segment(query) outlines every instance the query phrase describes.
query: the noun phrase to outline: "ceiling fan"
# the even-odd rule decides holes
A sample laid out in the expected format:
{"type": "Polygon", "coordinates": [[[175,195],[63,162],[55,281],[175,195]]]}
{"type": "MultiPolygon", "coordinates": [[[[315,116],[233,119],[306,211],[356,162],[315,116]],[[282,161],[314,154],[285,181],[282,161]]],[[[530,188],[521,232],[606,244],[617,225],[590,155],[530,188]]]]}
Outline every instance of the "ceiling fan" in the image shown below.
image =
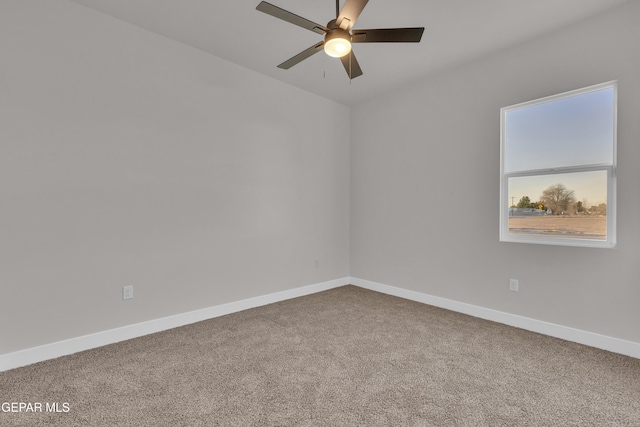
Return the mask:
{"type": "Polygon", "coordinates": [[[336,0],[336,18],[328,22],[326,26],[321,25],[294,14],[264,1],[259,4],[255,9],[324,36],[324,40],[312,46],[280,64],[277,68],[288,69],[323,49],[330,56],[339,57],[350,79],[355,78],[363,74],[359,64],[351,48],[352,43],[405,42],[420,42],[425,27],[352,30],[354,24],[369,0],[346,0],[342,10],[339,9],[339,0],[336,0]]]}

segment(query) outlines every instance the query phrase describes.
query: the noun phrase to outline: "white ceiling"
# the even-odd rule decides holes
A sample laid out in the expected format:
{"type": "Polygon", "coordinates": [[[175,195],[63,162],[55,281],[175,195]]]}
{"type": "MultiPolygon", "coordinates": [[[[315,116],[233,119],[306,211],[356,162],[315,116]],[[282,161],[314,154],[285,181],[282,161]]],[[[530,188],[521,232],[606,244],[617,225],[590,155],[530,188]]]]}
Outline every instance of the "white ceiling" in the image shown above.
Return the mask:
{"type": "MultiPolygon", "coordinates": [[[[350,82],[339,60],[320,52],[288,70],[277,69],[278,64],[322,40],[322,36],[255,10],[260,0],[71,0],[164,36],[184,43],[258,72],[346,105],[353,105],[430,75],[523,42],[587,18],[631,0],[370,0],[353,28],[361,29],[425,26],[421,44],[356,44],[353,49],[365,74],[350,82]]],[[[335,0],[269,0],[272,4],[324,25],[335,16],[335,0]]]]}

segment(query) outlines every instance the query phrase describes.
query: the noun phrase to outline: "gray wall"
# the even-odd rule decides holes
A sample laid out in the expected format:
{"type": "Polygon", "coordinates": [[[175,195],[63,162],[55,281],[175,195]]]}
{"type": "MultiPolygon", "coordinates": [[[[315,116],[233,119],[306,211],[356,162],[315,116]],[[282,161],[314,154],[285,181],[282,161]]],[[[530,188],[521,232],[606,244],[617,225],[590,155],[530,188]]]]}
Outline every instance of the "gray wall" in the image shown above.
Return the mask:
{"type": "Polygon", "coordinates": [[[481,60],[352,109],[351,192],[351,276],[640,343],[640,191],[640,139],[640,25],[640,2],[634,1],[607,14],[481,60]],[[499,243],[499,109],[504,106],[616,79],[619,83],[618,174],[618,249],[602,249],[499,243]],[[520,293],[508,292],[508,278],[520,279],[520,293]]]}
{"type": "Polygon", "coordinates": [[[147,320],[348,276],[349,200],[349,109],[177,43],[64,1],[0,1],[0,287],[1,354],[147,320]],[[122,302],[122,285],[134,284],[135,299],[122,302]],[[322,123],[320,132],[308,132],[322,123]]]}

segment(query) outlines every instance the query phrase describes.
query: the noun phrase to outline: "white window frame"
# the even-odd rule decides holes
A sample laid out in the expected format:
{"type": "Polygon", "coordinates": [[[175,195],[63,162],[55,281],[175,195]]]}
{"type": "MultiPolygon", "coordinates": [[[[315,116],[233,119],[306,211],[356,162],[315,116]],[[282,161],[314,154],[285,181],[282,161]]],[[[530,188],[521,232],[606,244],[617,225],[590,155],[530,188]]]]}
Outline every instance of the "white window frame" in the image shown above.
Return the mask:
{"type": "Polygon", "coordinates": [[[612,81],[538,99],[500,108],[500,154],[501,158],[500,169],[501,176],[500,185],[500,242],[515,242],[537,244],[586,247],[611,248],[616,248],[616,204],[617,133],[617,98],[618,92],[617,81],[612,81]],[[513,172],[505,173],[505,144],[506,112],[513,110],[604,89],[609,87],[613,88],[613,159],[611,164],[599,164],[552,168],[513,172]],[[509,217],[508,182],[509,178],[584,172],[607,171],[607,189],[606,240],[600,240],[545,236],[529,236],[517,235],[509,233],[509,217]]]}

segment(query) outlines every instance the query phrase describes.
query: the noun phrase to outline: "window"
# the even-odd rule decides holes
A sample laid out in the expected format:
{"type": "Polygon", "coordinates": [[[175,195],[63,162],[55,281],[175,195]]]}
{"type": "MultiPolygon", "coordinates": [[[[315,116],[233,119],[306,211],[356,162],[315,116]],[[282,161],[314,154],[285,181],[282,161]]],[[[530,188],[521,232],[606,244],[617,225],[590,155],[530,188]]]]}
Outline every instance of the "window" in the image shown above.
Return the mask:
{"type": "Polygon", "coordinates": [[[616,135],[617,82],[609,82],[549,97],[502,108],[501,113],[501,162],[500,241],[576,246],[615,247],[616,135]]]}

